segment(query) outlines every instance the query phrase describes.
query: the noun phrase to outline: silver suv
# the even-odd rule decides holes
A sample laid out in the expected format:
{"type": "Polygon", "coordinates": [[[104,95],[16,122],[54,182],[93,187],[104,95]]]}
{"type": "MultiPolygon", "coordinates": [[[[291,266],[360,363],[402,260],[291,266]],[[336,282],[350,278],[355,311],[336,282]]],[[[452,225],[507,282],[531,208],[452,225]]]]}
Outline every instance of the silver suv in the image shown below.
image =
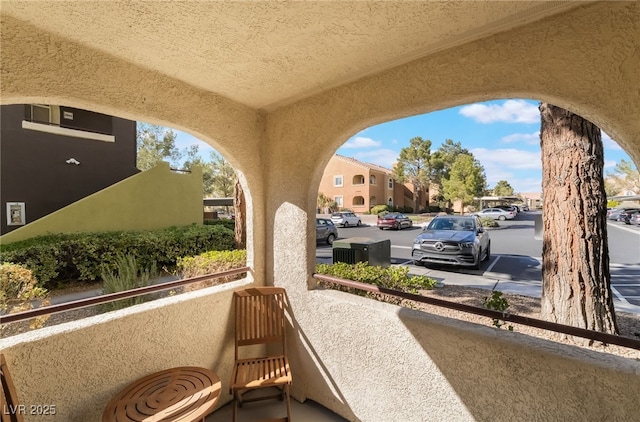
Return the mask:
{"type": "Polygon", "coordinates": [[[361,226],[361,219],[352,212],[337,212],[332,214],[331,219],[335,225],[344,227],[355,226],[361,226]]]}

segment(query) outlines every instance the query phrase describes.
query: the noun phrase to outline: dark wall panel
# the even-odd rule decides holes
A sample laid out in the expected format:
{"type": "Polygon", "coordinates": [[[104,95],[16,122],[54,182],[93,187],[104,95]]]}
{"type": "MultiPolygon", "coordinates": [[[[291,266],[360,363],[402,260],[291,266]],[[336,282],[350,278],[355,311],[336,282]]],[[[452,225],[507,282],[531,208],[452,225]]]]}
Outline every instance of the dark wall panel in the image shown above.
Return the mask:
{"type": "Polygon", "coordinates": [[[102,115],[92,116],[90,112],[74,113],[74,122],[89,130],[99,132],[107,126],[103,117],[108,117],[108,125],[116,140],[112,143],[79,138],[74,138],[32,130],[22,129],[22,122],[25,117],[24,105],[1,106],[0,115],[0,190],[1,204],[0,208],[1,228],[3,234],[20,226],[7,226],[6,202],[25,202],[27,224],[35,220],[126,178],[139,172],[135,166],[136,158],[136,122],[102,115]],[[80,161],[79,165],[65,163],[71,158],[80,161]]]}

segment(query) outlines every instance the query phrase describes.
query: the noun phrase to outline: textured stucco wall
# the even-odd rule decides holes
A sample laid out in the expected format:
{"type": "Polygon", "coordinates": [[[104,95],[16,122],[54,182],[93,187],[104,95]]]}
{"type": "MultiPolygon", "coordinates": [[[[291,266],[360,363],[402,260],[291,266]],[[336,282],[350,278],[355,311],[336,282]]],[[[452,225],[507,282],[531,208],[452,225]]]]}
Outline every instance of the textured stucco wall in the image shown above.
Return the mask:
{"type": "Polygon", "coordinates": [[[202,223],[203,216],[202,193],[202,170],[195,166],[192,172],[183,174],[171,172],[168,162],[163,162],[153,168],[126,179],[20,228],[0,237],[0,241],[5,244],[49,233],[59,233],[128,230],[147,230],[202,223]]]}
{"type": "MultiPolygon", "coordinates": [[[[302,391],[307,391],[310,398],[338,412],[349,420],[375,421],[616,420],[633,420],[638,414],[637,398],[640,394],[640,362],[535,339],[518,334],[446,319],[338,292],[315,290],[300,297],[289,294],[296,323],[291,338],[295,340],[292,349],[296,356],[306,356],[292,362],[294,377],[294,398],[303,399],[302,391]],[[316,313],[307,312],[307,306],[319,309],[316,313]]],[[[0,348],[7,358],[21,402],[25,404],[56,404],[57,414],[52,417],[29,416],[25,421],[99,421],[104,407],[112,396],[129,383],[147,374],[174,366],[192,365],[212,368],[224,383],[219,406],[229,402],[228,386],[233,360],[232,290],[246,286],[250,281],[244,280],[161,300],[1,340],[0,348]]]]}
{"type": "MultiPolygon", "coordinates": [[[[633,399],[640,394],[638,362],[579,351],[572,348],[531,340],[519,335],[438,319],[335,292],[308,291],[315,262],[314,218],[317,190],[324,169],[335,150],[360,129],[385,121],[482,100],[515,97],[545,100],[579,113],[602,127],[640,164],[640,3],[601,2],[430,56],[310,97],[266,115],[148,69],[142,69],[8,18],[3,18],[2,103],[51,102],[56,99],[73,106],[172,126],[204,139],[225,155],[239,172],[248,196],[249,225],[248,230],[249,260],[257,283],[286,286],[298,328],[291,346],[295,397],[315,399],[352,420],[511,420],[522,413],[536,420],[538,413],[559,420],[605,418],[632,419],[639,411],[633,399]]],[[[46,338],[8,350],[12,363],[15,355],[32,357],[33,370],[17,365],[18,374],[38,378],[47,392],[55,378],[41,378],[47,361],[40,349],[53,356],[73,349],[80,364],[64,394],[86,397],[81,381],[84,370],[93,378],[89,363],[96,351],[77,349],[73,343],[85,344],[75,330],[55,338],[46,338]]],[[[122,368],[121,378],[134,364],[149,365],[140,354],[119,366],[113,356],[103,362],[122,368]]],[[[130,320],[121,330],[145,333],[147,320],[130,320]]],[[[38,387],[30,384],[26,400],[38,400],[38,387]]],[[[144,348],[163,350],[144,333],[144,348]]],[[[108,391],[115,391],[122,381],[97,397],[95,407],[101,406],[108,391]]],[[[170,329],[180,334],[182,317],[170,329]]],[[[159,364],[174,363],[167,359],[159,359],[159,364]]],[[[189,314],[189,305],[180,305],[189,314]]],[[[209,324],[199,330],[210,331],[209,324]]]]}
{"type": "Polygon", "coordinates": [[[219,405],[229,401],[228,386],[234,359],[233,340],[232,295],[234,289],[247,285],[248,279],[171,297],[77,321],[64,324],[0,340],[0,350],[5,354],[20,401],[26,405],[33,404],[56,405],[56,416],[27,416],[24,421],[87,422],[100,421],[105,406],[114,395],[128,384],[148,374],[164,369],[179,366],[201,366],[214,370],[223,383],[219,405]]]}

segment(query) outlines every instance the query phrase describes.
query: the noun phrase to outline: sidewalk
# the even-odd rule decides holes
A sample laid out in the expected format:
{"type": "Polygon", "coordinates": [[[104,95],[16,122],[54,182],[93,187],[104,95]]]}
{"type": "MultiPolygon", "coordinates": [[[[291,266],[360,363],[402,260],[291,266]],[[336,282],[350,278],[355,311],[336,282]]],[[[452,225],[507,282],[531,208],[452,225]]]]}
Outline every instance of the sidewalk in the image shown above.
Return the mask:
{"type": "MultiPolygon", "coordinates": [[[[490,290],[498,290],[504,293],[540,298],[542,294],[542,281],[517,281],[502,279],[494,276],[498,274],[488,272],[482,276],[453,272],[437,271],[424,267],[412,267],[410,273],[416,275],[424,275],[435,279],[439,282],[445,285],[453,285],[480,288],[490,290]]],[[[616,311],[638,314],[640,314],[640,307],[618,299],[614,294],[614,307],[616,311]]]]}

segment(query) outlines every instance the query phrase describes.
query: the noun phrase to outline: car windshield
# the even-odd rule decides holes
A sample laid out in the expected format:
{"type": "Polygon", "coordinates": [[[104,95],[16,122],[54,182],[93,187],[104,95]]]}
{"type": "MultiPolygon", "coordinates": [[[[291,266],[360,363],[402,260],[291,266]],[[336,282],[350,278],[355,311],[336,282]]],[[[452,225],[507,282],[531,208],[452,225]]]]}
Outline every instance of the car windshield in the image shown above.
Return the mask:
{"type": "Polygon", "coordinates": [[[468,218],[439,218],[432,220],[427,229],[430,230],[463,230],[474,231],[474,225],[472,220],[468,218]]]}

